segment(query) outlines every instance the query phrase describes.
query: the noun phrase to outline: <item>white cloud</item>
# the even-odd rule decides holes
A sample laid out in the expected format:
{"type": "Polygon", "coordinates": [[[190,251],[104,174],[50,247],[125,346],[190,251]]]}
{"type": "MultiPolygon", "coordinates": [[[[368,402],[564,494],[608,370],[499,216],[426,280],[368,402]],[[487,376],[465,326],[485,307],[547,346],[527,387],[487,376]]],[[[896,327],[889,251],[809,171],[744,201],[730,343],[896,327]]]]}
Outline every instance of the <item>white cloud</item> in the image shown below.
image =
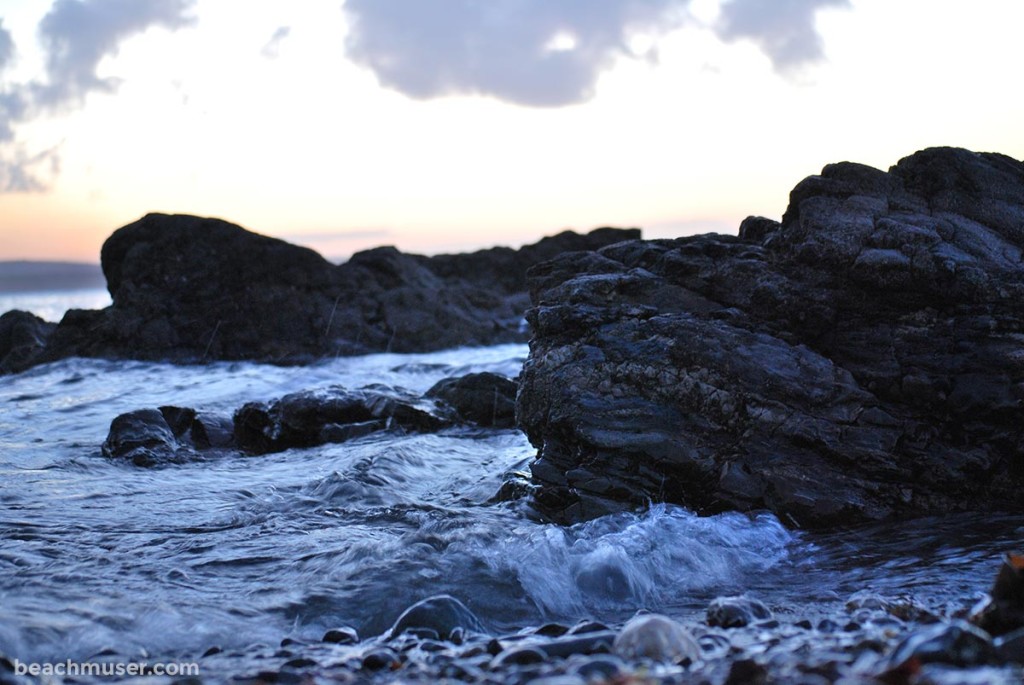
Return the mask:
{"type": "Polygon", "coordinates": [[[723,40],[730,41],[745,39],[753,41],[771,60],[776,70],[785,73],[806,64],[822,60],[824,56],[824,47],[815,25],[815,16],[819,10],[828,7],[850,7],[850,0],[736,0],[727,0],[722,6],[720,15],[715,26],[716,32],[723,40]]]}
{"type": "MultiPolygon", "coordinates": [[[[97,71],[102,60],[116,55],[123,41],[152,27],[161,27],[172,30],[188,25],[193,21],[188,15],[194,0],[56,0],[38,26],[38,35],[45,54],[45,78],[11,84],[0,82],[0,192],[43,191],[59,170],[59,156],[56,148],[29,154],[17,139],[16,132],[18,124],[44,115],[68,111],[83,105],[91,92],[112,93],[118,88],[116,79],[100,77],[97,71]]],[[[0,73],[15,57],[14,43],[9,33],[0,24],[0,73]]]]}
{"type": "Polygon", "coordinates": [[[278,58],[281,44],[290,34],[292,29],[288,26],[280,26],[275,31],[269,40],[261,50],[261,55],[269,59],[278,58]]]}
{"type": "MultiPolygon", "coordinates": [[[[346,47],[350,59],[374,72],[382,85],[419,99],[459,94],[480,94],[527,106],[560,106],[584,102],[592,97],[599,76],[620,58],[640,56],[634,48],[640,36],[653,53],[659,37],[705,12],[698,2],[691,10],[692,0],[435,0],[347,0],[344,6],[351,25],[346,47]]],[[[823,58],[821,41],[814,24],[815,13],[822,7],[847,5],[849,0],[724,0],[714,32],[724,40],[752,39],[769,57],[778,71],[783,72],[823,58]]]]}

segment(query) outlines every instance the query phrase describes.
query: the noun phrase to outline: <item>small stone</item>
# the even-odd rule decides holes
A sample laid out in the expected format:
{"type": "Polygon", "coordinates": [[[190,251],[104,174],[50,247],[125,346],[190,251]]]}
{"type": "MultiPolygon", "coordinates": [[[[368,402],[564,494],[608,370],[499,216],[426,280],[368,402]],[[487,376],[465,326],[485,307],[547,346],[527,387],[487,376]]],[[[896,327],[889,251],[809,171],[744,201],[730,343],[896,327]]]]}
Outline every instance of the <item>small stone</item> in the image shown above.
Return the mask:
{"type": "Polygon", "coordinates": [[[632,618],[622,629],[613,642],[612,652],[626,659],[646,658],[658,661],[665,661],[677,663],[697,661],[700,657],[700,647],[687,629],[677,622],[661,614],[646,614],[632,618]]]}
{"type": "Polygon", "coordinates": [[[212,646],[203,653],[201,657],[207,657],[215,655],[224,652],[222,648],[218,646],[212,646]]]}
{"type": "Polygon", "coordinates": [[[772,615],[769,609],[760,601],[741,596],[733,597],[720,597],[713,600],[708,607],[706,620],[708,625],[726,628],[744,627],[756,621],[771,619],[772,615]]]}
{"type": "Polygon", "coordinates": [[[602,623],[595,621],[583,621],[573,626],[567,633],[575,635],[591,632],[600,632],[609,630],[608,626],[602,623]]]}
{"type": "Polygon", "coordinates": [[[534,634],[552,637],[559,637],[569,632],[569,627],[556,623],[548,623],[534,630],[534,634]]]}
{"type": "Polygon", "coordinates": [[[626,668],[625,663],[617,657],[612,655],[595,655],[586,658],[583,662],[573,667],[572,672],[587,681],[598,680],[603,681],[613,681],[625,672],[626,668]]]}
{"type": "Polygon", "coordinates": [[[450,640],[461,633],[458,629],[485,634],[485,629],[477,617],[459,600],[448,595],[438,595],[417,602],[402,613],[389,631],[389,635],[392,639],[407,631],[412,632],[423,630],[432,631],[437,639],[450,640]]]}
{"type": "Polygon", "coordinates": [[[547,661],[547,655],[537,647],[531,646],[509,648],[494,658],[492,662],[492,667],[497,668],[507,665],[525,665],[541,663],[547,661]]]}
{"type": "Polygon", "coordinates": [[[723,685],[764,685],[767,681],[767,671],[765,667],[750,659],[743,659],[735,662],[731,665],[729,672],[723,685]]]}
{"type": "Polygon", "coordinates": [[[323,642],[344,645],[359,643],[359,637],[357,631],[353,628],[346,626],[341,627],[329,630],[325,633],[322,639],[323,642]]]}
{"type": "Polygon", "coordinates": [[[383,648],[371,651],[363,657],[362,664],[363,669],[372,671],[376,671],[393,668],[400,663],[396,654],[390,649],[383,648]]]}

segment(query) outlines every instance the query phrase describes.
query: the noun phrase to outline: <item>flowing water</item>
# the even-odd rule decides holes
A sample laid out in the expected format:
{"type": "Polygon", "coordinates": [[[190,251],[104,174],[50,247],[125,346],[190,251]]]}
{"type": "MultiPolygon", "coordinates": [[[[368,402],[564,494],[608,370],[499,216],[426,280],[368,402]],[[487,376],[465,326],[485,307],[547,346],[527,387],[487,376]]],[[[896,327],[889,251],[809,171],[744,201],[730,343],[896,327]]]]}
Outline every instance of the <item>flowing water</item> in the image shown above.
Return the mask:
{"type": "MultiPolygon", "coordinates": [[[[170,404],[229,413],[249,400],[270,400],[294,391],[336,384],[354,388],[380,382],[422,392],[441,378],[486,370],[516,377],[528,349],[512,345],[415,355],[380,354],[285,368],[249,363],[218,363],[205,366],[71,359],[0,378],[0,652],[23,662],[85,660],[108,649],[127,656],[195,660],[212,646],[240,650],[257,643],[275,645],[286,637],[316,640],[328,629],[347,624],[366,636],[382,633],[406,606],[431,594],[448,593],[463,599],[495,633],[551,621],[573,622],[584,617],[620,622],[642,607],[686,618],[696,618],[716,595],[748,592],[784,615],[811,616],[829,610],[855,591],[870,588],[888,596],[910,594],[926,604],[964,606],[988,587],[1001,555],[1019,545],[1023,530],[1020,518],[961,516],[817,535],[788,531],[773,516],[730,514],[701,518],[679,507],[657,505],[642,513],[613,515],[568,528],[538,522],[524,502],[494,502],[492,498],[510,472],[526,470],[533,451],[523,435],[513,430],[450,430],[434,435],[379,434],[340,444],[256,457],[232,456],[148,470],[104,458],[99,451],[111,421],[118,413],[170,404]]],[[[248,667],[241,651],[229,670],[239,673],[248,667]]]]}

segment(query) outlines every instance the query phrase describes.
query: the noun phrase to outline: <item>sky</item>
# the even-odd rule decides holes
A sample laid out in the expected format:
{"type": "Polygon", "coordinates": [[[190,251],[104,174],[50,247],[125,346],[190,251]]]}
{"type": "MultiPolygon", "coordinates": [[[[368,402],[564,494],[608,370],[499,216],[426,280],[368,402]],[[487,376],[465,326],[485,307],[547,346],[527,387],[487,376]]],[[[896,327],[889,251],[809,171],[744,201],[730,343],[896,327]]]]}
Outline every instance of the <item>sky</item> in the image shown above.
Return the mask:
{"type": "Polygon", "coordinates": [[[748,214],[780,218],[794,184],[831,162],[849,160],[886,168],[922,147],[952,145],[1024,158],[1024,88],[1020,88],[1020,27],[1024,25],[1024,3],[1019,0],[303,0],[0,0],[0,258],[97,261],[102,242],[114,230],[152,211],[216,216],[342,259],[360,249],[385,244],[420,253],[452,252],[499,244],[518,246],[565,229],[587,230],[602,225],[641,226],[646,237],[670,237],[710,231],[733,233],[748,214]]]}

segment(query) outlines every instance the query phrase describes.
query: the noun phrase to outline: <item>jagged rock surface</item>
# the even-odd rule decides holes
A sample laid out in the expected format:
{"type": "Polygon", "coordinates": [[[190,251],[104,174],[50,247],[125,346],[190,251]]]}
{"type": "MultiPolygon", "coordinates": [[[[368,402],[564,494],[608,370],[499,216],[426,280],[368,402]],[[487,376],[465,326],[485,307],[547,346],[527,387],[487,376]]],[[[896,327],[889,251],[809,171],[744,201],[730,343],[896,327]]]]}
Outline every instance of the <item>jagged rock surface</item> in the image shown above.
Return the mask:
{"type": "Polygon", "coordinates": [[[64,318],[35,362],[76,355],[185,361],[253,359],[274,362],[305,362],[328,355],[439,350],[464,345],[486,345],[527,340],[521,317],[529,302],[524,286],[527,267],[568,250],[589,250],[639,236],[639,230],[599,229],[585,235],[566,232],[518,250],[499,248],[461,255],[419,256],[384,247],[357,253],[346,263],[335,266],[311,250],[255,234],[222,220],[181,215],[151,214],[114,232],[103,245],[101,263],[114,304],[101,311],[71,310],[64,318]]]}
{"type": "Polygon", "coordinates": [[[855,163],[834,164],[795,186],[782,224],[761,218],[745,220],[739,236],[705,235],[674,240],[631,241],[588,253],[563,255],[528,272],[534,307],[527,315],[534,333],[518,399],[518,420],[540,453],[532,466],[538,510],[559,521],[575,521],[655,500],[683,503],[704,512],[769,508],[796,526],[828,526],[895,516],[966,510],[1023,510],[1024,288],[1024,164],[1002,155],[938,147],[904,158],[887,173],[855,163]]]}

